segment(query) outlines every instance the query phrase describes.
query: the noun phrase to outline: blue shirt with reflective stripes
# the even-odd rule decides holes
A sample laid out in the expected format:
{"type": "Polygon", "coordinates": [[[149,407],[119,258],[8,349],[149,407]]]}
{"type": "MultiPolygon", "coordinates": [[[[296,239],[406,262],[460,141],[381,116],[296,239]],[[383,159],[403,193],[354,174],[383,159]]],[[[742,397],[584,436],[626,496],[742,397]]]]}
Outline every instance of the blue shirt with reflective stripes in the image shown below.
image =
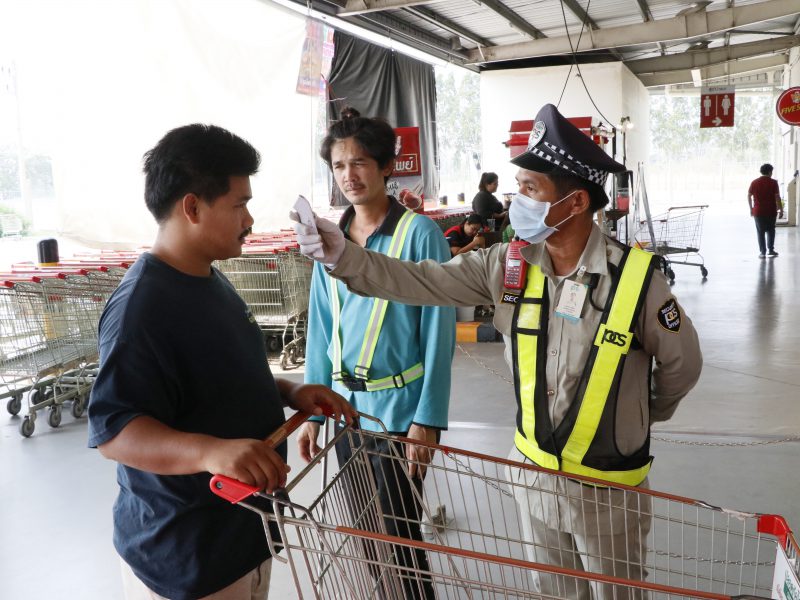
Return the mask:
{"type": "MultiPolygon", "coordinates": [[[[389,302],[370,370],[370,381],[396,375],[421,362],[425,371],[424,376],[402,388],[368,392],[353,392],[332,379],[332,324],[330,285],[337,284],[341,307],[342,369],[352,375],[361,350],[374,299],[351,294],[344,284],[329,277],[322,266],[317,262],[312,279],[309,306],[309,321],[307,337],[305,382],[329,386],[349,400],[356,410],[378,417],[392,433],[405,433],[413,423],[443,429],[447,429],[451,378],[451,366],[455,343],[455,309],[451,307],[421,307],[389,302]]],[[[411,221],[400,259],[417,262],[428,258],[444,263],[452,256],[441,229],[429,218],[418,215],[411,221]]],[[[390,207],[384,222],[367,240],[365,248],[386,254],[398,221],[406,209],[390,196],[390,207]]],[[[355,212],[350,206],[343,215],[340,225],[345,230],[355,212]]],[[[361,426],[366,429],[378,429],[371,421],[363,421],[361,426]]]]}

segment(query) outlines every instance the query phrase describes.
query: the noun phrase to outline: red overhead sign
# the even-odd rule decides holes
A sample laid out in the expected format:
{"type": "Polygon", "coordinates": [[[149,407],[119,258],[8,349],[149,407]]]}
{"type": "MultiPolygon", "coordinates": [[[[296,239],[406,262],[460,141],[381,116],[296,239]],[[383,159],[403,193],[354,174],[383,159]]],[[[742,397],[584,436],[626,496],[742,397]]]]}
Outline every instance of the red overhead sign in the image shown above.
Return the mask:
{"type": "Polygon", "coordinates": [[[726,86],[708,86],[701,89],[700,104],[701,116],[700,121],[700,128],[732,127],[734,123],[735,88],[726,86]]]}
{"type": "Polygon", "coordinates": [[[776,111],[780,119],[784,122],[790,125],[800,125],[800,85],[784,91],[779,97],[776,103],[776,111]]]}

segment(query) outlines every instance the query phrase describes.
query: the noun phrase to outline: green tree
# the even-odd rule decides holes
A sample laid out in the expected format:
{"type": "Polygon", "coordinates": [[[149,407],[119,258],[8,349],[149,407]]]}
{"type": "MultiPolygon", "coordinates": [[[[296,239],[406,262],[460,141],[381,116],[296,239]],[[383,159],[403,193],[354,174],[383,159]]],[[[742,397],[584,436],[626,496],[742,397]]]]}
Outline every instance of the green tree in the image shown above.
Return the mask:
{"type": "Polygon", "coordinates": [[[26,175],[30,183],[31,192],[36,196],[52,196],[54,192],[52,169],[50,156],[34,155],[27,158],[25,162],[26,175]]]}
{"type": "Polygon", "coordinates": [[[735,98],[734,127],[700,129],[700,97],[652,96],[651,103],[652,160],[680,160],[700,156],[721,160],[734,160],[738,162],[758,161],[771,155],[773,116],[771,109],[771,95],[743,96],[735,98]]]}
{"type": "Polygon", "coordinates": [[[0,200],[7,198],[12,198],[20,196],[19,181],[19,172],[18,159],[16,150],[9,147],[0,147],[0,200]]]}
{"type": "Polygon", "coordinates": [[[437,94],[436,113],[436,121],[440,166],[443,179],[460,178],[456,176],[468,172],[473,163],[473,153],[480,160],[481,147],[479,75],[465,72],[458,82],[452,69],[436,69],[436,90],[437,94]]]}

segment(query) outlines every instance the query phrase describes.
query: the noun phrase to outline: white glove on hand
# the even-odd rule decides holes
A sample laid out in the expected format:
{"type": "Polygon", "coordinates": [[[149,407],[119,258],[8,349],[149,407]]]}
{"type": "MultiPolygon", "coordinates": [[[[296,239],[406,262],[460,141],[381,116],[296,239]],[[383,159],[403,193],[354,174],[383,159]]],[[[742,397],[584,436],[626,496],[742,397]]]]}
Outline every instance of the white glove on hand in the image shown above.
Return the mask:
{"type": "Polygon", "coordinates": [[[345,239],[343,233],[336,224],[315,215],[315,221],[318,232],[313,232],[309,226],[302,224],[296,211],[291,210],[288,217],[294,222],[293,226],[300,248],[300,252],[305,256],[332,268],[337,264],[345,249],[345,239]]]}

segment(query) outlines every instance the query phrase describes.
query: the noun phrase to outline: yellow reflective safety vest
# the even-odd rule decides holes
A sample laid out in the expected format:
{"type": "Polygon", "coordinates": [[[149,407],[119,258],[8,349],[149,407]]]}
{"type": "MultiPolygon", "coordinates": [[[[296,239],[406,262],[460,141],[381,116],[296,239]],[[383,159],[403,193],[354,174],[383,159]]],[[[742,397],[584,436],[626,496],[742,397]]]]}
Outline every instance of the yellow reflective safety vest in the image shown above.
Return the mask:
{"type": "MultiPolygon", "coordinates": [[[[424,365],[420,362],[399,373],[378,379],[370,379],[370,370],[388,305],[388,300],[378,298],[374,300],[358,359],[352,374],[345,371],[342,365],[342,354],[340,314],[340,302],[336,282],[331,279],[332,346],[333,350],[332,363],[333,369],[332,378],[351,391],[369,392],[401,388],[424,376],[424,365]]],[[[406,211],[396,225],[387,255],[393,258],[399,258],[402,252],[411,222],[418,214],[412,211],[406,211]]]]}
{"type": "Polygon", "coordinates": [[[512,325],[512,343],[515,389],[518,408],[515,444],[524,455],[542,467],[632,486],[640,484],[648,474],[652,458],[649,454],[649,434],[643,446],[630,457],[619,454],[613,435],[616,412],[618,387],[625,361],[633,340],[635,326],[651,280],[655,258],[652,254],[633,248],[627,248],[617,269],[612,269],[613,280],[609,295],[575,398],[559,426],[555,429],[551,422],[546,391],[545,372],[549,307],[547,280],[538,265],[530,265],[525,291],[516,304],[512,325]]]}

